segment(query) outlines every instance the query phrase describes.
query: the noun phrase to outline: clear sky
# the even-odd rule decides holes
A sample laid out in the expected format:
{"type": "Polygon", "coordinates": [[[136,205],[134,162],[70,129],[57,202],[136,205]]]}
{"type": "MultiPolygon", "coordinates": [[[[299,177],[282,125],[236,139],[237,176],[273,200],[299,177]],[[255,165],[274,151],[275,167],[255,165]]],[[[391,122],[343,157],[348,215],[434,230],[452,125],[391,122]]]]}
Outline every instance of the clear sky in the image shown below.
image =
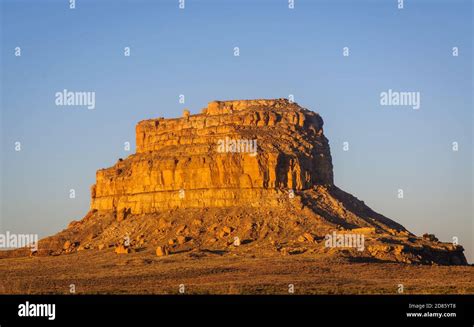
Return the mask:
{"type": "Polygon", "coordinates": [[[178,9],[178,0],[120,1],[76,0],[76,9],[70,10],[67,1],[25,1],[1,0],[1,179],[1,230],[19,233],[37,233],[42,237],[64,229],[70,221],[81,219],[88,211],[91,187],[97,169],[107,167],[134,151],[135,123],[146,118],[180,116],[185,107],[195,114],[211,100],[289,97],[291,93],[300,105],[320,113],[325,122],[325,133],[330,142],[334,164],[335,182],[339,187],[363,200],[375,210],[400,223],[416,234],[433,233],[446,242],[456,236],[465,247],[469,261],[473,260],[473,128],[472,0],[404,0],[404,9],[397,9],[397,0],[337,1],[296,0],[294,9],[288,9],[288,0],[186,0],[185,10],[178,9]],[[64,89],[96,92],[96,108],[55,106],[55,93],[64,89]],[[385,107],[380,105],[380,93],[388,90],[421,92],[420,110],[405,107],[385,107]],[[132,152],[123,151],[126,141],[132,142],[132,152]],[[178,103],[179,94],[185,94],[185,105],[178,103]],[[69,199],[69,189],[75,189],[76,199],[69,199]],[[459,151],[452,151],[452,142],[459,142],[459,151]],[[397,198],[398,189],[404,189],[404,199],[397,198]],[[128,45],[132,56],[125,57],[123,51],[128,45]],[[459,47],[459,56],[453,56],[452,47],[459,47]],[[21,47],[21,56],[15,56],[15,47],[21,47]],[[343,56],[343,47],[349,47],[349,56],[343,56]],[[15,151],[15,142],[21,142],[21,151],[15,151]],[[350,151],[343,151],[343,144],[348,141],[350,151]],[[240,56],[234,56],[234,47],[239,47],[240,56]]]}

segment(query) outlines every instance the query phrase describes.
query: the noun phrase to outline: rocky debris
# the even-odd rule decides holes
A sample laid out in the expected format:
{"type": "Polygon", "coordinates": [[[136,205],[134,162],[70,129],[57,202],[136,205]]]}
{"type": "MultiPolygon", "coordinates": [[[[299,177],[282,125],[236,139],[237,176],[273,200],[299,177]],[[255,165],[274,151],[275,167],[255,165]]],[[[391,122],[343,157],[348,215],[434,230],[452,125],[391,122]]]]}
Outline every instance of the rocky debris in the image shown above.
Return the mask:
{"type": "MultiPolygon", "coordinates": [[[[376,228],[374,227],[363,227],[361,228],[355,228],[351,230],[352,233],[367,234],[375,234],[376,232],[376,228]]],[[[408,235],[408,234],[409,233],[405,234],[408,235]]]]}
{"type": "Polygon", "coordinates": [[[84,244],[86,245],[81,245],[77,248],[77,252],[87,250],[89,250],[91,246],[89,245],[91,244],[84,244]]]}
{"type": "Polygon", "coordinates": [[[117,246],[116,245],[115,252],[115,253],[120,254],[126,254],[130,253],[130,251],[129,247],[124,246],[126,245],[121,244],[117,246]]]}
{"type": "Polygon", "coordinates": [[[129,208],[122,208],[116,212],[117,221],[120,222],[124,220],[131,212],[131,209],[129,208]]]}
{"type": "Polygon", "coordinates": [[[187,233],[187,227],[186,225],[182,225],[178,227],[176,231],[176,235],[179,235],[187,233]]]}
{"type": "MultiPolygon", "coordinates": [[[[72,253],[78,251],[80,251],[84,249],[84,247],[80,245],[80,242],[73,242],[69,240],[65,241],[62,247],[62,252],[65,253],[72,253]]],[[[44,249],[40,249],[37,254],[40,255],[40,253],[44,253],[44,249]]]]}
{"type": "Polygon", "coordinates": [[[437,242],[439,241],[434,234],[430,234],[427,233],[423,234],[422,238],[428,240],[432,242],[437,242]]]}
{"type": "Polygon", "coordinates": [[[67,251],[68,250],[70,249],[72,245],[71,241],[66,241],[63,246],[63,250],[67,251]]]}
{"type": "Polygon", "coordinates": [[[307,232],[302,235],[298,237],[298,241],[301,242],[308,242],[313,243],[315,241],[313,236],[309,233],[307,232]]]}
{"type": "Polygon", "coordinates": [[[159,246],[157,247],[155,252],[157,256],[162,257],[160,256],[165,256],[169,255],[169,251],[167,247],[165,246],[159,246]]]}
{"type": "Polygon", "coordinates": [[[179,235],[176,239],[178,244],[182,245],[183,244],[187,241],[187,238],[185,236],[179,235]]]}
{"type": "Polygon", "coordinates": [[[194,219],[192,223],[194,226],[202,226],[203,222],[201,219],[194,219]]]}

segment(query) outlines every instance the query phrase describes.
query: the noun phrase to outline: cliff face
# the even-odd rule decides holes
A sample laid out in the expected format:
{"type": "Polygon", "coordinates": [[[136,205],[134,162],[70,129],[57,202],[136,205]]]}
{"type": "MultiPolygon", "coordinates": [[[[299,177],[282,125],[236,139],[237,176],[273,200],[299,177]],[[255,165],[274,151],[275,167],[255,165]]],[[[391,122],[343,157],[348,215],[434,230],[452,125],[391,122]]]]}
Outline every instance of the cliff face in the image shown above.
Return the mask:
{"type": "Polygon", "coordinates": [[[37,255],[62,254],[85,250],[106,250],[113,247],[119,253],[156,249],[157,256],[189,252],[198,257],[213,253],[249,256],[296,255],[324,256],[354,260],[456,265],[467,264],[461,246],[438,241],[433,235],[415,236],[398,223],[373,211],[363,202],[336,187],[333,182],[333,172],[329,144],[323,133],[323,121],[319,115],[284,99],[271,100],[213,101],[200,114],[190,115],[189,111],[184,111],[183,117],[175,119],[153,119],[140,122],[136,128],[137,153],[117,162],[113,167],[97,171],[97,182],[92,188],[91,211],[80,221],[74,221],[64,231],[41,241],[37,255]]]}
{"type": "Polygon", "coordinates": [[[320,116],[284,99],[277,100],[221,101],[212,102],[198,115],[189,115],[176,119],[156,119],[141,121],[136,128],[137,153],[111,167],[97,172],[97,183],[92,189],[92,209],[105,210],[128,210],[134,214],[151,213],[165,208],[182,207],[225,207],[238,205],[253,206],[276,206],[278,191],[307,190],[318,184],[333,185],[332,164],[328,142],[323,133],[323,122],[320,116]]]}

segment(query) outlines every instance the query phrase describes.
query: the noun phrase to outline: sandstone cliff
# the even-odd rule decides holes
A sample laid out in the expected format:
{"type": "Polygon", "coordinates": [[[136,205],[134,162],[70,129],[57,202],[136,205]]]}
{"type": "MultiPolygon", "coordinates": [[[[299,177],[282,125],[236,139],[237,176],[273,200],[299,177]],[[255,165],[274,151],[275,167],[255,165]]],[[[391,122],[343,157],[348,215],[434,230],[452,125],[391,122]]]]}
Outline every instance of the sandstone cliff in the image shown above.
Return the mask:
{"type": "Polygon", "coordinates": [[[323,136],[323,122],[320,116],[284,99],[274,100],[264,100],[211,102],[202,114],[186,116],[178,119],[153,119],[140,122],[136,129],[137,153],[111,167],[97,172],[97,183],[92,189],[92,209],[128,211],[134,214],[151,213],[167,208],[246,206],[277,205],[276,196],[279,190],[308,190],[317,184],[332,185],[333,181],[331,158],[327,139],[323,136]],[[257,144],[255,151],[242,151],[236,142],[257,144]],[[219,152],[219,142],[227,143],[227,151],[219,152]],[[239,148],[232,151],[233,142],[239,148]]]}
{"type": "Polygon", "coordinates": [[[84,250],[105,250],[110,247],[121,253],[157,248],[157,255],[169,255],[185,252],[205,254],[209,251],[237,255],[313,255],[345,258],[350,260],[385,261],[440,264],[467,264],[461,246],[441,242],[431,237],[417,237],[395,222],[373,211],[361,201],[336,187],[333,182],[333,170],[329,144],[323,132],[323,120],[319,115],[285,99],[269,100],[213,101],[198,114],[192,115],[186,110],[181,118],[171,119],[158,118],[139,122],[136,128],[136,153],[108,168],[99,170],[92,191],[91,210],[83,220],[71,223],[66,230],[41,242],[38,254],[61,254],[84,250]],[[341,244],[327,242],[336,236],[342,240],[341,244]],[[343,242],[354,239],[354,245],[343,242]]]}

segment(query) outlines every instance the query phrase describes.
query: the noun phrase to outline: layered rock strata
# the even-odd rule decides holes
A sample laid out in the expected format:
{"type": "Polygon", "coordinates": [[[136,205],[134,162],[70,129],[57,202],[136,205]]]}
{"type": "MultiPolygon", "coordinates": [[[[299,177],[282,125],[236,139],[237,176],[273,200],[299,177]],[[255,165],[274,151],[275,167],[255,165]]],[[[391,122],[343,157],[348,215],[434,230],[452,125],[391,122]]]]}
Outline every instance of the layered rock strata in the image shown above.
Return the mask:
{"type": "Polygon", "coordinates": [[[284,99],[273,100],[221,101],[211,102],[200,114],[174,119],[154,119],[142,121],[136,126],[136,154],[116,163],[113,167],[97,171],[97,183],[92,188],[92,209],[128,211],[134,214],[151,213],[165,208],[184,207],[212,207],[278,205],[277,196],[280,190],[302,191],[318,185],[333,185],[332,163],[328,142],[323,133],[323,122],[320,116],[284,99]]]}

